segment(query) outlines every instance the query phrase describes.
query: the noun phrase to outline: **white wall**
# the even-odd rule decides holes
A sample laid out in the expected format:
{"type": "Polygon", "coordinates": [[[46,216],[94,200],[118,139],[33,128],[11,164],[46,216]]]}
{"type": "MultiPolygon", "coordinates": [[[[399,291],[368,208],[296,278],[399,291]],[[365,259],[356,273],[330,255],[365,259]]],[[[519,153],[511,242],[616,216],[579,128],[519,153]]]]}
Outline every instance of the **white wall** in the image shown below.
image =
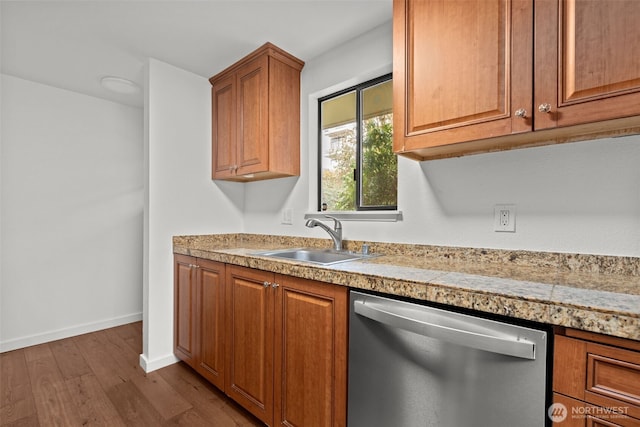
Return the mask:
{"type": "Polygon", "coordinates": [[[242,216],[245,187],[241,184],[211,181],[211,116],[210,85],[207,79],[151,58],[147,67],[145,110],[145,183],[144,294],[144,338],[141,365],[149,372],[176,361],[173,352],[173,281],[172,236],[190,234],[232,233],[241,232],[243,227],[242,216]]]}
{"type": "MultiPolygon", "coordinates": [[[[2,167],[2,149],[3,129],[2,125],[3,121],[3,101],[4,97],[2,88],[3,86],[2,74],[0,74],[0,353],[2,350],[2,339],[3,335],[2,330],[2,305],[3,297],[2,299],[3,289],[3,272],[2,261],[3,257],[2,252],[2,244],[3,240],[2,227],[3,222],[2,183],[3,170],[2,167]]],[[[1,32],[2,20],[2,8],[0,8],[0,30],[1,32]]],[[[0,50],[0,71],[2,68],[2,62],[1,47],[0,50]]]]}
{"type": "MultiPolygon", "coordinates": [[[[422,162],[399,158],[399,208],[405,220],[395,223],[346,222],[343,227],[344,238],[353,239],[460,246],[636,256],[640,254],[640,135],[625,137],[422,162]],[[513,204],[517,206],[516,233],[493,232],[493,210],[495,204],[513,204]]],[[[245,232],[301,235],[324,237],[324,232],[317,228],[310,230],[304,227],[303,213],[315,210],[316,199],[317,125],[317,97],[391,71],[392,62],[391,27],[390,22],[307,63],[302,73],[301,138],[302,177],[247,184],[245,211],[245,232]],[[294,209],[294,225],[281,225],[281,210],[286,207],[294,209]]]]}
{"type": "MultiPolygon", "coordinates": [[[[301,173],[300,177],[277,179],[246,184],[245,223],[245,231],[249,233],[265,233],[269,234],[323,237],[322,230],[318,229],[310,230],[304,227],[304,214],[316,208],[317,200],[317,162],[317,98],[379,76],[392,71],[392,45],[391,24],[389,23],[344,44],[314,59],[300,58],[306,62],[301,75],[301,173]],[[293,208],[293,225],[281,225],[282,208],[293,208]]],[[[355,237],[348,229],[351,224],[345,227],[345,238],[355,237]]]]}
{"type": "Polygon", "coordinates": [[[1,207],[1,227],[0,352],[142,319],[142,212],[143,117],[142,110],[2,74],[1,207]]]}

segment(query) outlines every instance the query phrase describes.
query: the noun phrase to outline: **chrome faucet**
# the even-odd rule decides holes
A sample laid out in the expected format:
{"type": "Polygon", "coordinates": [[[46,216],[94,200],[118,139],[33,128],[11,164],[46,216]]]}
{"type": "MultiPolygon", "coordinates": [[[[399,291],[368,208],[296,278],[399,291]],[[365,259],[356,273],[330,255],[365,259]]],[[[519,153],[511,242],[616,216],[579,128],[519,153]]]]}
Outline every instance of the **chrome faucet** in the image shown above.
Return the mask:
{"type": "Polygon", "coordinates": [[[310,228],[318,226],[325,230],[330,236],[333,241],[334,249],[339,251],[342,250],[342,227],[341,223],[337,218],[327,215],[324,216],[334,221],[334,228],[333,230],[329,227],[323,223],[315,219],[309,219],[305,225],[310,228]]]}

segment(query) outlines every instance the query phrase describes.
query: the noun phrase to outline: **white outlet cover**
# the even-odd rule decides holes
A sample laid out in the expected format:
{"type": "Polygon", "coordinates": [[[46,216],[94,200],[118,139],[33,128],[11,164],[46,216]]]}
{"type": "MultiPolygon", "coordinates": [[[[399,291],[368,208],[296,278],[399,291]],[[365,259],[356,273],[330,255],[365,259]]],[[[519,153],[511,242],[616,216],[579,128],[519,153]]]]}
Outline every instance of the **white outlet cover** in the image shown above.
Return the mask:
{"type": "Polygon", "coordinates": [[[292,208],[284,208],[282,212],[282,218],[281,223],[284,224],[288,225],[292,225],[292,214],[293,216],[292,208]]]}
{"type": "Polygon", "coordinates": [[[509,205],[495,205],[494,210],[494,231],[499,232],[516,232],[516,206],[511,204],[509,205]]]}

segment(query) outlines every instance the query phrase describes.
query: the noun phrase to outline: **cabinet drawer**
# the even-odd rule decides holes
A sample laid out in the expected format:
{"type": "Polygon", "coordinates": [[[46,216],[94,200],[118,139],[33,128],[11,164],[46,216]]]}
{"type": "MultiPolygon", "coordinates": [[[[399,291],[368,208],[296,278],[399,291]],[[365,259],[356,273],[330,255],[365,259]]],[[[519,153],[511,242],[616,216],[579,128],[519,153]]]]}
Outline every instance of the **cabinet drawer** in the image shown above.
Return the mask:
{"type": "Polygon", "coordinates": [[[640,353],[608,346],[587,342],[586,353],[585,401],[603,406],[616,406],[626,408],[626,414],[636,418],[640,418],[640,353]]]}

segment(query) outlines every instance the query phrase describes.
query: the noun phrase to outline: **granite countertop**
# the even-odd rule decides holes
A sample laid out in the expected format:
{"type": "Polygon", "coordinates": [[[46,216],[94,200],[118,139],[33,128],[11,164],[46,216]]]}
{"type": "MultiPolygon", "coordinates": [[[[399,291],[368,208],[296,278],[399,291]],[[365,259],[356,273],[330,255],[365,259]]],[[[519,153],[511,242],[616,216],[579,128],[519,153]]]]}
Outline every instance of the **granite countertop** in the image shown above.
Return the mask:
{"type": "Polygon", "coordinates": [[[355,288],[375,291],[529,320],[621,337],[640,341],[640,258],[574,254],[449,247],[353,241],[345,241],[345,249],[358,250],[367,242],[372,253],[383,254],[378,257],[325,266],[260,256],[257,252],[279,248],[308,247],[328,248],[331,242],[327,239],[247,234],[218,234],[220,235],[176,236],[172,239],[174,253],[187,255],[355,288]]]}

